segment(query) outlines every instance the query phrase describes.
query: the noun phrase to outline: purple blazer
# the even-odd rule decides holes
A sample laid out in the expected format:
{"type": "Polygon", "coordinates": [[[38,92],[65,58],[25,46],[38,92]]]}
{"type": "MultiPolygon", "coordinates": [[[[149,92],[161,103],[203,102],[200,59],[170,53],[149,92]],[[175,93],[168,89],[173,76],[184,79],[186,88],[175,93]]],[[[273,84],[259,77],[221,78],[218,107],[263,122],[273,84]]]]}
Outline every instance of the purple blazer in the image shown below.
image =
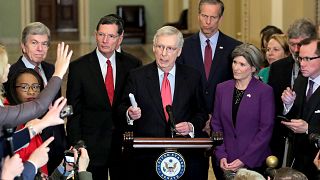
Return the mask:
{"type": "Polygon", "coordinates": [[[273,92],[272,88],[253,77],[244,93],[244,94],[239,106],[236,122],[236,127],[234,127],[232,119],[232,112],[233,94],[235,86],[235,80],[229,80],[222,83],[218,84],[215,96],[215,102],[213,114],[211,121],[211,125],[214,131],[218,131],[223,132],[224,142],[221,146],[216,147],[215,154],[219,163],[222,158],[227,158],[227,162],[230,163],[239,158],[247,167],[251,168],[260,167],[266,159],[271,153],[269,146],[269,142],[271,138],[273,128],[275,112],[273,92]]]}

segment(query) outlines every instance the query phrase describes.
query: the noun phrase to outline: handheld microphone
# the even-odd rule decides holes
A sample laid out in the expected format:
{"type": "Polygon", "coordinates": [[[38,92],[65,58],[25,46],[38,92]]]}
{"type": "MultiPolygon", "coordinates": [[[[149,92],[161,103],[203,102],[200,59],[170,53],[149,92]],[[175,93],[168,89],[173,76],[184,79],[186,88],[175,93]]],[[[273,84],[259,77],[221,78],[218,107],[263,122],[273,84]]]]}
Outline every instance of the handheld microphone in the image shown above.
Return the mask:
{"type": "Polygon", "coordinates": [[[167,114],[168,112],[169,120],[168,120],[170,124],[171,133],[172,137],[174,137],[175,129],[175,123],[176,125],[175,120],[173,114],[172,107],[171,105],[167,105],[166,108],[167,114]]]}
{"type": "Polygon", "coordinates": [[[8,125],[4,125],[3,128],[3,132],[6,144],[7,152],[8,152],[10,157],[12,157],[14,155],[14,151],[13,138],[12,136],[14,132],[14,128],[8,125]]]}

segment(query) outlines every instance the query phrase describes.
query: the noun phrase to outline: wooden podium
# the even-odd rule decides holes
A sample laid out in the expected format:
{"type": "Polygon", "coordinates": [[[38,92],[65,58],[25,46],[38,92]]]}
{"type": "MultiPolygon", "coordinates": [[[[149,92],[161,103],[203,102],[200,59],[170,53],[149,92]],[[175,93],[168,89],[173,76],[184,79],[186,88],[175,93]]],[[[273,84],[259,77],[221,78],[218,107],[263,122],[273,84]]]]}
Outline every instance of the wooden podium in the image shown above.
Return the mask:
{"type": "Polygon", "coordinates": [[[213,147],[220,145],[223,141],[223,136],[221,132],[213,133],[212,138],[187,138],[183,137],[165,138],[151,138],[133,137],[133,132],[126,132],[124,135],[124,151],[131,153],[135,149],[143,148],[144,149],[156,148],[159,149],[164,149],[164,153],[160,155],[155,163],[155,168],[159,176],[163,179],[179,179],[183,175],[185,171],[186,163],[183,156],[176,150],[179,149],[203,149],[204,152],[210,152],[210,155],[213,151],[213,147]]]}
{"type": "Polygon", "coordinates": [[[127,148],[159,148],[170,149],[191,148],[196,148],[209,149],[218,145],[222,144],[223,140],[223,136],[221,132],[213,132],[212,137],[210,138],[185,138],[181,137],[169,138],[149,138],[133,137],[133,132],[126,132],[124,135],[124,146],[127,148]]]}

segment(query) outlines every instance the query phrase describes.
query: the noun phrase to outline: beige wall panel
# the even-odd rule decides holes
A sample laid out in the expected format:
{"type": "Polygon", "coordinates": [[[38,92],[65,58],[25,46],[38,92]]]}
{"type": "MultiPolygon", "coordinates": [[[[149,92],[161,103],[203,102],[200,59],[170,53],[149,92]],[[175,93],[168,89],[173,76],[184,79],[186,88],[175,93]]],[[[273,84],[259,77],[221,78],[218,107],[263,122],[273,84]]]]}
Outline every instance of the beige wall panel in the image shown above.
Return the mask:
{"type": "Polygon", "coordinates": [[[167,22],[174,22],[178,21],[181,13],[184,7],[184,3],[183,0],[164,0],[164,21],[167,22]]]}
{"type": "Polygon", "coordinates": [[[285,31],[288,29],[289,25],[293,23],[294,20],[305,17],[310,19],[313,21],[315,21],[315,0],[282,0],[284,1],[283,10],[283,30],[285,31]]]}
{"type": "Polygon", "coordinates": [[[260,1],[254,0],[250,0],[249,3],[249,31],[248,35],[249,35],[248,39],[247,39],[249,43],[251,43],[259,47],[260,45],[260,30],[264,27],[269,24],[271,24],[271,14],[270,16],[271,10],[271,2],[273,1],[268,1],[258,0],[260,1]]]}
{"type": "Polygon", "coordinates": [[[239,37],[237,35],[240,31],[241,33],[241,23],[240,9],[241,3],[240,1],[228,0],[224,0],[225,9],[223,18],[222,22],[220,26],[220,30],[224,33],[232,37],[237,38],[239,37]]]}

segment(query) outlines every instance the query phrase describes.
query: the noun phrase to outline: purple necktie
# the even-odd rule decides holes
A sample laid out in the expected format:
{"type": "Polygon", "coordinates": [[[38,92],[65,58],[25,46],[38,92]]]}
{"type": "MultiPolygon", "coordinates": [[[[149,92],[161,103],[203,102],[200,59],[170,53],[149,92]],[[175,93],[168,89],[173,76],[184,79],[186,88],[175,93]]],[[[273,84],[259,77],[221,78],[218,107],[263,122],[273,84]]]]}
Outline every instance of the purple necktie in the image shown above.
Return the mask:
{"type": "Polygon", "coordinates": [[[206,41],[207,44],[205,48],[205,52],[204,55],[205,53],[204,62],[205,70],[207,81],[209,78],[209,77],[212,61],[212,50],[210,45],[210,41],[208,38],[206,41]]]}
{"type": "Polygon", "coordinates": [[[308,101],[313,93],[313,89],[314,81],[310,80],[309,81],[309,86],[306,97],[306,101],[308,101]]]}

